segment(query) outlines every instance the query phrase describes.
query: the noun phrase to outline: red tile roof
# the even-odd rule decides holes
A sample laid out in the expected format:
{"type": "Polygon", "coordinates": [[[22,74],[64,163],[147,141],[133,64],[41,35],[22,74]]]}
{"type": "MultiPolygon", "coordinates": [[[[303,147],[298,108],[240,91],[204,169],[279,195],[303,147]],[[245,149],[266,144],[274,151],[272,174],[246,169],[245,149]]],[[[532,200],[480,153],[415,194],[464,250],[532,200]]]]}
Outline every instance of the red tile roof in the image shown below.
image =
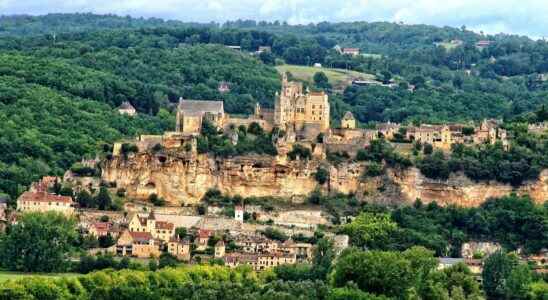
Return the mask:
{"type": "Polygon", "coordinates": [[[152,240],[152,235],[150,233],[146,232],[138,232],[130,231],[129,233],[134,240],[139,241],[149,241],[151,238],[152,240]]]}
{"type": "Polygon", "coordinates": [[[161,221],[156,221],[156,229],[162,229],[169,230],[173,230],[174,226],[174,224],[169,222],[161,221]]]}
{"type": "Polygon", "coordinates": [[[62,196],[58,195],[50,194],[46,192],[34,192],[26,191],[28,192],[24,192],[19,198],[18,201],[22,201],[45,202],[52,202],[69,203],[69,204],[73,202],[71,197],[67,196],[62,196]]]}

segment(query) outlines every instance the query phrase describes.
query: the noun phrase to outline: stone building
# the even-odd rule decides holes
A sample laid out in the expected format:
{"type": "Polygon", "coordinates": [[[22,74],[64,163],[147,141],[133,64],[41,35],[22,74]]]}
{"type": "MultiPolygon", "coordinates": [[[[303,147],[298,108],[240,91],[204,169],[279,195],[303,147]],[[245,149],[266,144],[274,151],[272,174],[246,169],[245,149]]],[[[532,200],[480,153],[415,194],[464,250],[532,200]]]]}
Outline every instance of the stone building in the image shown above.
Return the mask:
{"type": "Polygon", "coordinates": [[[159,241],[155,240],[150,233],[146,232],[133,232],[126,229],[121,235],[116,244],[116,251],[117,255],[124,256],[131,256],[141,258],[158,257],[160,256],[159,241]]]}
{"type": "Polygon", "coordinates": [[[151,211],[148,216],[144,218],[139,216],[138,214],[134,214],[131,218],[129,223],[129,227],[130,231],[135,232],[146,232],[151,234],[153,238],[160,240],[166,243],[174,236],[174,224],[169,222],[156,220],[156,218],[153,211],[151,211]]]}
{"type": "Polygon", "coordinates": [[[204,120],[208,121],[218,128],[223,128],[227,118],[224,111],[224,106],[222,101],[194,100],[184,100],[180,98],[177,110],[176,123],[176,131],[181,133],[190,134],[199,134],[204,120]]]}
{"type": "Polygon", "coordinates": [[[274,125],[287,131],[298,133],[302,138],[309,139],[313,139],[320,133],[328,131],[330,127],[330,108],[328,100],[328,95],[324,92],[317,92],[303,91],[303,85],[299,82],[288,82],[287,76],[284,72],[282,79],[282,86],[281,93],[276,95],[274,114],[274,125]]]}
{"type": "Polygon", "coordinates": [[[169,242],[168,245],[168,253],[176,257],[180,260],[186,261],[190,261],[190,241],[187,239],[172,238],[169,242]]]}
{"type": "Polygon", "coordinates": [[[349,110],[348,112],[346,112],[341,121],[341,128],[344,129],[355,129],[356,127],[356,121],[353,115],[349,110]]]}
{"type": "Polygon", "coordinates": [[[73,215],[75,210],[74,209],[74,204],[72,198],[67,196],[54,195],[44,191],[25,191],[17,200],[17,209],[22,212],[44,212],[53,211],[61,213],[65,215],[73,215]]]}
{"type": "Polygon", "coordinates": [[[217,242],[214,247],[214,257],[217,258],[223,258],[225,255],[225,245],[223,241],[224,240],[221,240],[217,242]]]}

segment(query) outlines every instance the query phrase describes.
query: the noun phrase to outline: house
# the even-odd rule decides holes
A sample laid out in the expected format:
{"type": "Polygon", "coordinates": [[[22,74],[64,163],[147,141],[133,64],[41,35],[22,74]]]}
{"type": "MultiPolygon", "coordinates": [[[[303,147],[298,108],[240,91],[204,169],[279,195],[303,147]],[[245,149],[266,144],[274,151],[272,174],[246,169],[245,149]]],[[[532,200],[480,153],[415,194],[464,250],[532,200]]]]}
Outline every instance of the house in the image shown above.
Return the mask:
{"type": "Polygon", "coordinates": [[[150,233],[146,232],[133,232],[128,230],[124,230],[120,236],[116,244],[116,251],[117,255],[124,256],[131,256],[141,258],[158,257],[160,256],[159,241],[155,240],[150,233]]]}
{"type": "Polygon", "coordinates": [[[69,216],[74,214],[74,203],[71,197],[67,196],[63,196],[51,194],[44,191],[39,192],[25,191],[17,200],[17,210],[24,212],[40,212],[55,211],[63,214],[69,216]]]}
{"type": "Polygon", "coordinates": [[[477,42],[475,46],[481,50],[483,50],[483,49],[488,47],[489,46],[490,46],[493,41],[485,40],[481,40],[477,42]]]}
{"type": "Polygon", "coordinates": [[[247,253],[263,253],[268,252],[272,253],[278,251],[278,242],[268,239],[262,236],[250,236],[238,235],[234,241],[236,245],[240,248],[242,252],[247,253]]]}
{"type": "Polygon", "coordinates": [[[360,49],[358,48],[343,48],[342,51],[343,54],[347,55],[358,56],[360,53],[360,49]]]}
{"type": "Polygon", "coordinates": [[[118,112],[123,115],[133,116],[137,113],[136,109],[132,106],[130,102],[126,101],[124,101],[118,108],[118,112]]]}
{"type": "Polygon", "coordinates": [[[297,260],[296,259],[295,255],[291,254],[273,253],[253,254],[249,254],[233,253],[225,256],[224,260],[226,266],[233,268],[242,265],[250,265],[255,271],[259,271],[278,266],[286,264],[295,264],[297,260]]]}
{"type": "Polygon", "coordinates": [[[224,110],[223,101],[193,100],[184,100],[180,98],[177,110],[176,123],[176,132],[187,134],[197,134],[201,131],[202,123],[206,120],[218,128],[222,128],[227,119],[224,110]]]}
{"type": "Polygon", "coordinates": [[[166,243],[174,236],[175,231],[174,224],[170,222],[156,220],[155,216],[154,211],[151,211],[147,217],[141,217],[137,214],[134,214],[130,219],[129,226],[129,230],[133,232],[146,232],[151,234],[153,238],[158,239],[166,243]]]}
{"type": "Polygon", "coordinates": [[[356,121],[353,115],[350,111],[347,111],[341,120],[341,128],[346,129],[355,129],[356,127],[356,121]]]}
{"type": "Polygon", "coordinates": [[[462,258],[457,258],[443,257],[439,257],[438,260],[438,265],[437,269],[440,270],[442,270],[453,266],[460,263],[464,263],[464,259],[462,258]]]}
{"type": "Polygon", "coordinates": [[[383,123],[377,124],[377,130],[379,134],[383,136],[387,139],[392,139],[394,138],[394,134],[398,132],[400,127],[400,124],[396,123],[388,122],[387,123],[383,123]]]}
{"type": "Polygon", "coordinates": [[[172,238],[168,243],[168,253],[176,257],[180,260],[186,261],[190,261],[190,241],[187,239],[172,238]]]}
{"type": "Polygon", "coordinates": [[[109,234],[110,230],[112,227],[112,223],[110,222],[97,222],[91,224],[88,229],[89,234],[94,236],[97,237],[106,236],[109,234]]]}
{"type": "Polygon", "coordinates": [[[322,68],[322,64],[320,63],[314,63],[314,65],[312,65],[316,68],[322,68]]]}
{"type": "Polygon", "coordinates": [[[221,240],[217,242],[214,247],[214,257],[217,258],[223,258],[225,255],[225,245],[223,241],[224,240],[221,240]]]}
{"type": "Polygon", "coordinates": [[[312,244],[308,243],[296,243],[292,240],[288,240],[278,246],[278,250],[283,253],[295,255],[298,261],[308,261],[312,259],[313,253],[313,248],[312,244]]]}
{"type": "Polygon", "coordinates": [[[224,81],[223,81],[219,83],[218,87],[218,91],[221,93],[225,93],[230,92],[230,88],[229,83],[228,83],[224,81]]]}
{"type": "Polygon", "coordinates": [[[207,249],[209,238],[213,235],[213,231],[204,229],[199,229],[196,238],[194,242],[196,247],[196,250],[201,251],[203,251],[207,249]]]}

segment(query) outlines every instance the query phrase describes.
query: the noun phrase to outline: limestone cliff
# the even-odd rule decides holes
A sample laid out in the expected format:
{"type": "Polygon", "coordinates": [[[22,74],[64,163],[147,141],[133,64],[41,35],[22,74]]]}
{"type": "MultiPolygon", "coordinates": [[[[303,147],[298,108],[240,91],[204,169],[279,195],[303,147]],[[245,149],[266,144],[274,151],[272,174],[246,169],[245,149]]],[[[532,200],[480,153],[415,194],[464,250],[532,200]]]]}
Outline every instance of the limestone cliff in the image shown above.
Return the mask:
{"type": "Polygon", "coordinates": [[[448,180],[443,181],[430,179],[422,175],[418,169],[411,168],[405,171],[389,171],[389,175],[401,191],[402,200],[410,202],[418,198],[425,202],[430,202],[435,200],[442,205],[455,204],[461,206],[471,207],[479,205],[489,198],[494,197],[501,197],[509,194],[513,192],[519,195],[529,194],[534,201],[538,203],[542,203],[548,200],[548,170],[544,170],[541,174],[538,180],[526,182],[518,188],[508,185],[493,181],[489,182],[477,182],[473,181],[461,174],[452,174],[448,180]]]}
{"type": "MultiPolygon", "coordinates": [[[[287,161],[268,156],[249,156],[224,159],[214,159],[206,155],[189,155],[178,153],[163,155],[156,155],[149,153],[140,153],[128,158],[118,156],[104,162],[102,168],[102,179],[109,182],[116,182],[117,186],[125,188],[130,198],[146,199],[150,194],[155,193],[164,198],[172,205],[197,203],[210,188],[217,188],[223,193],[231,195],[254,196],[272,196],[288,198],[298,202],[319,186],[313,175],[321,163],[317,160],[303,161],[287,161]]],[[[384,199],[389,197],[392,203],[411,202],[420,197],[425,203],[435,200],[442,204],[456,204],[462,206],[477,206],[490,197],[499,197],[515,192],[519,194],[529,194],[538,203],[548,200],[548,170],[545,170],[537,181],[527,183],[518,188],[496,182],[474,182],[462,175],[452,175],[448,181],[437,181],[426,178],[415,168],[402,171],[389,170],[384,179],[372,178],[365,181],[361,179],[365,164],[357,163],[344,163],[329,168],[329,181],[321,187],[324,191],[348,193],[353,193],[366,200],[378,200],[383,198],[379,191],[385,191],[388,180],[395,187],[390,194],[384,195],[384,199]]]]}
{"type": "MultiPolygon", "coordinates": [[[[147,153],[141,153],[126,159],[117,157],[103,163],[102,179],[109,182],[116,182],[118,187],[125,188],[129,197],[144,199],[153,192],[164,198],[171,204],[194,203],[199,201],[209,188],[216,188],[225,194],[248,196],[272,196],[288,198],[299,201],[319,186],[313,176],[321,162],[313,160],[305,161],[280,162],[273,157],[265,156],[249,156],[224,159],[214,159],[205,155],[191,156],[179,155],[157,156],[147,153]]],[[[362,167],[358,164],[350,164],[341,169],[330,169],[330,181],[342,192],[351,192],[356,190],[360,184],[359,179],[362,167]]],[[[329,184],[321,188],[330,189],[329,184]]]]}

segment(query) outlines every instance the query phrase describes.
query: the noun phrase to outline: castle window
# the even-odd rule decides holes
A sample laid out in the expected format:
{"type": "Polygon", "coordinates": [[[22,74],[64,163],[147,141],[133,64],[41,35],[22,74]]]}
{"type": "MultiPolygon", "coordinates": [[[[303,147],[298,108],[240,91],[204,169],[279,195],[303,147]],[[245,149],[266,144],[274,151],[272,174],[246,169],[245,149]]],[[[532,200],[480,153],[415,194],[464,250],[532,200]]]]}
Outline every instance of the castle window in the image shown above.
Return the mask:
{"type": "Polygon", "coordinates": [[[315,105],[312,105],[313,110],[315,107],[315,105]]]}

